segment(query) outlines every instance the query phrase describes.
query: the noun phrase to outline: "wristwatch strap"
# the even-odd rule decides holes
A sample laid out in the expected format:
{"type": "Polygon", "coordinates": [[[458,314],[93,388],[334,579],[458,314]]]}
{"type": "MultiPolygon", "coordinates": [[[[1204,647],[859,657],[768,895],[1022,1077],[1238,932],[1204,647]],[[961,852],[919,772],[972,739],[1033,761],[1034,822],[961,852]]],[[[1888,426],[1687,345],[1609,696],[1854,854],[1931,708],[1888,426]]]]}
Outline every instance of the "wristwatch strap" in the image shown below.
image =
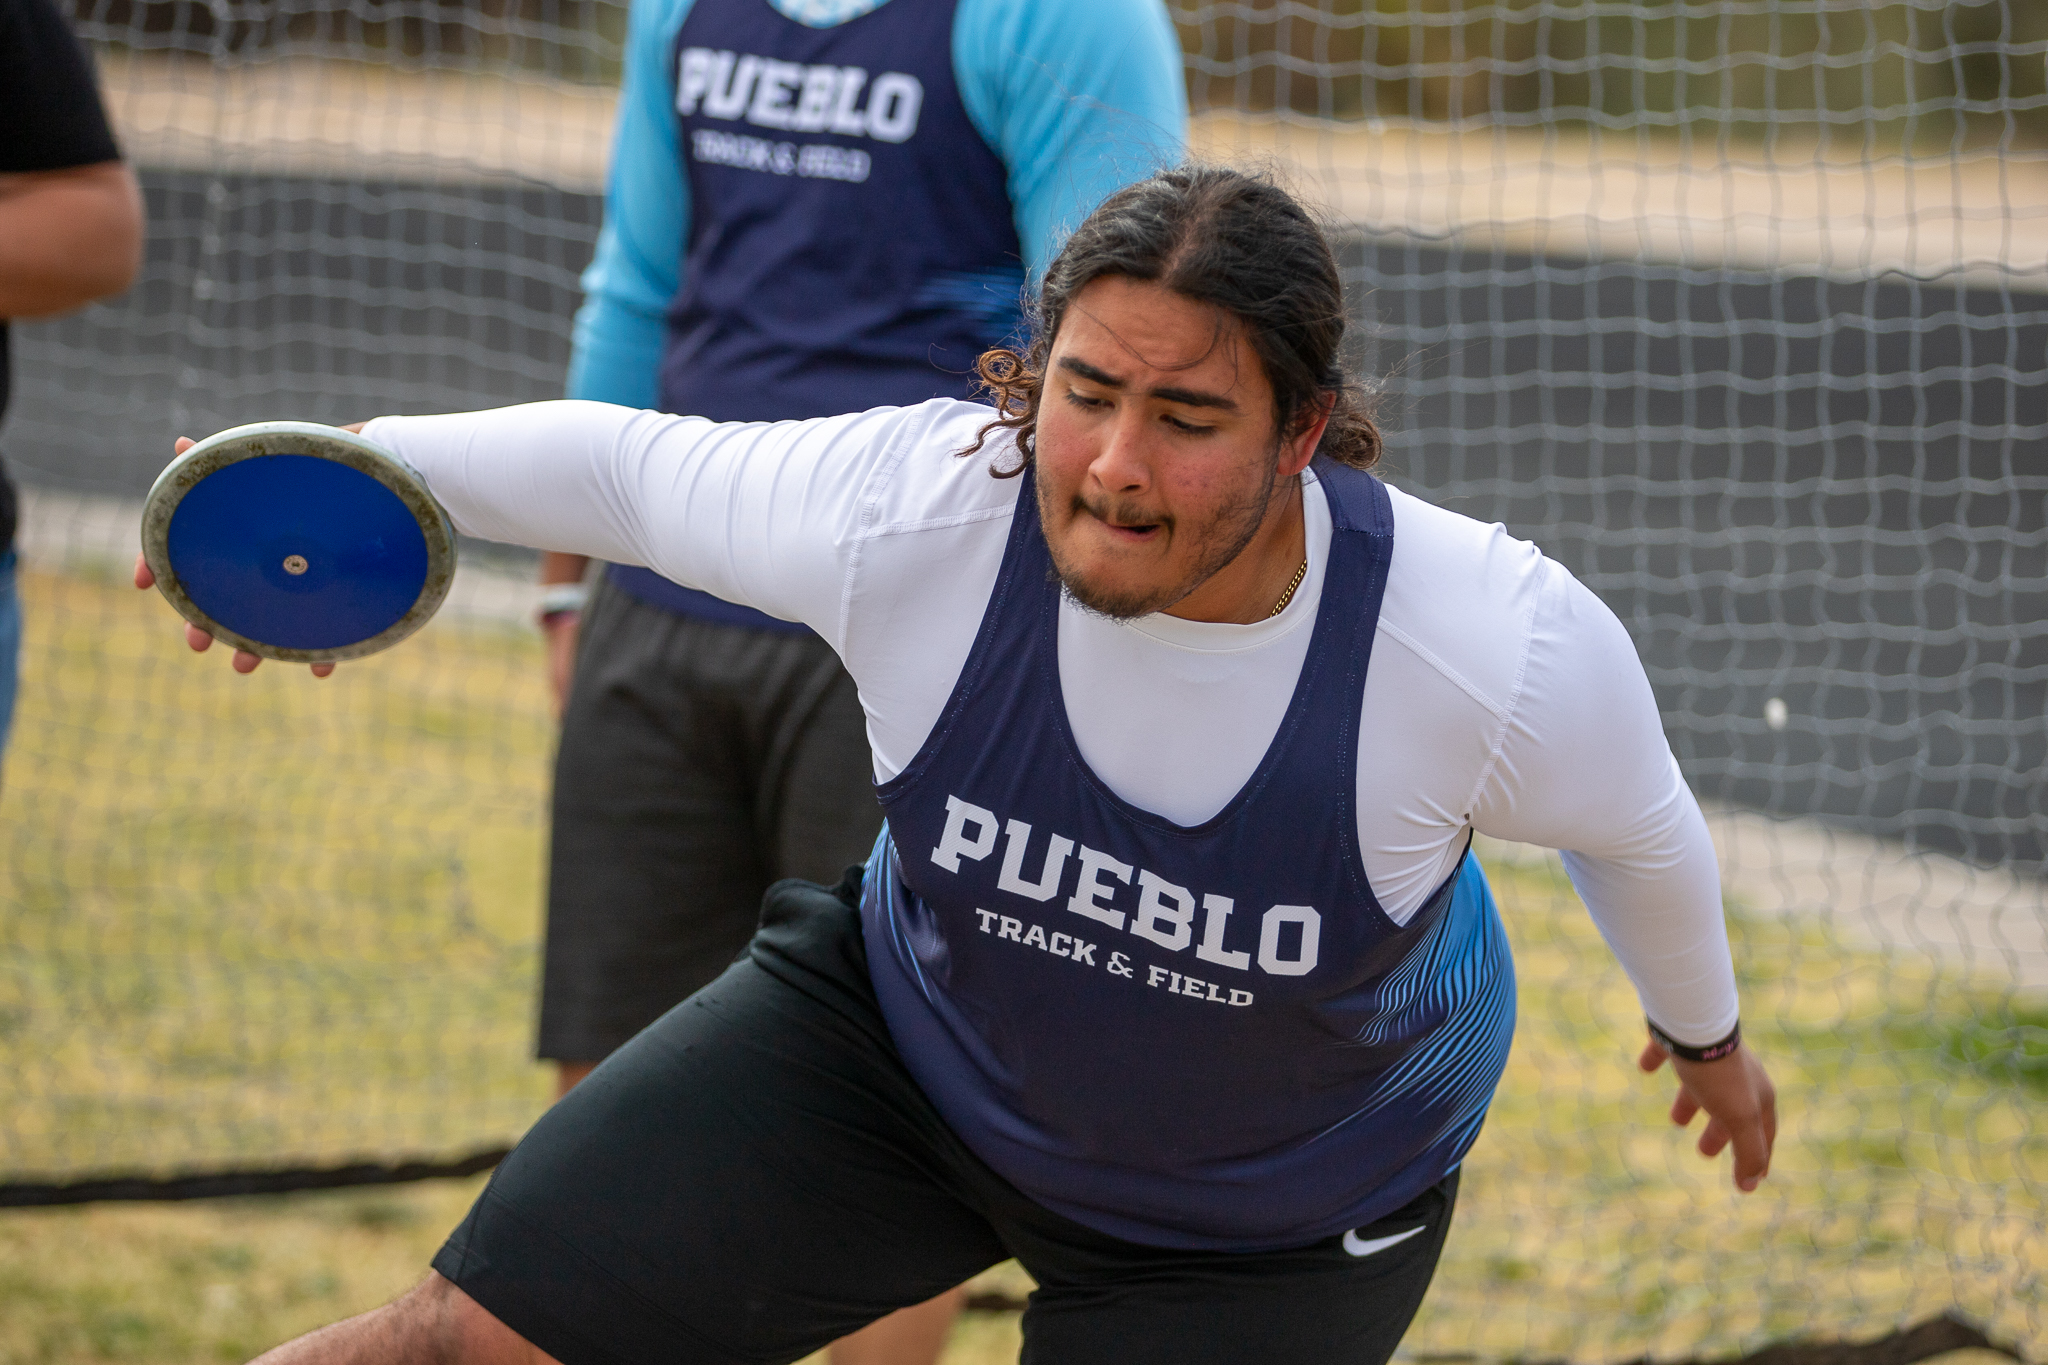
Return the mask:
{"type": "Polygon", "coordinates": [[[1671,1056],[1685,1061],[1702,1062],[1717,1060],[1735,1052],[1740,1044],[1740,1022],[1721,1040],[1704,1046],[1689,1045],[1677,1041],[1652,1020],[1645,1018],[1650,1036],[1671,1056]]]}

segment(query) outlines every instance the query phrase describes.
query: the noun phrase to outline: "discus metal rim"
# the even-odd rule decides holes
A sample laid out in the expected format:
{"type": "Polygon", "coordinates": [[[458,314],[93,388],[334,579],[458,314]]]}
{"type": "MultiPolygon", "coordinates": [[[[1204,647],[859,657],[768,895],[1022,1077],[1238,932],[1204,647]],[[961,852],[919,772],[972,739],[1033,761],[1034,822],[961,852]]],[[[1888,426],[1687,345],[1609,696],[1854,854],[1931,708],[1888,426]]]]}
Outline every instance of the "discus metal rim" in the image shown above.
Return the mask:
{"type": "Polygon", "coordinates": [[[355,433],[319,423],[281,420],[248,424],[220,431],[178,454],[158,475],[145,500],[141,530],[142,552],[162,595],[185,620],[238,649],[279,662],[314,663],[350,661],[384,650],[412,635],[432,617],[449,593],[456,565],[456,541],[451,523],[419,474],[393,452],[355,433]],[[402,617],[375,635],[349,645],[314,649],[289,648],[254,640],[220,623],[193,601],[171,563],[168,548],[171,521],[187,493],[212,473],[248,459],[280,455],[304,455],[339,463],[371,477],[397,496],[412,514],[424,537],[428,566],[420,594],[402,617]]]}

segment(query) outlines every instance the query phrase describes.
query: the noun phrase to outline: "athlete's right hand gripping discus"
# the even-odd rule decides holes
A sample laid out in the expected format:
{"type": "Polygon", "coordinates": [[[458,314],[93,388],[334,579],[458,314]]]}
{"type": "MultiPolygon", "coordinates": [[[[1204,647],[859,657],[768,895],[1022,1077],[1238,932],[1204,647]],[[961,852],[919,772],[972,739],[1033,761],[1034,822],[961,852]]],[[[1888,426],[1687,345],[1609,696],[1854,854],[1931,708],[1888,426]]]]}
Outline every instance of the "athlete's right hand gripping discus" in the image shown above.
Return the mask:
{"type": "Polygon", "coordinates": [[[447,595],[455,564],[455,539],[449,520],[419,475],[392,453],[354,433],[314,423],[274,421],[231,428],[190,447],[163,470],[144,503],[142,550],[160,591],[189,623],[242,650],[273,660],[316,663],[358,658],[396,644],[425,624],[447,595]]]}

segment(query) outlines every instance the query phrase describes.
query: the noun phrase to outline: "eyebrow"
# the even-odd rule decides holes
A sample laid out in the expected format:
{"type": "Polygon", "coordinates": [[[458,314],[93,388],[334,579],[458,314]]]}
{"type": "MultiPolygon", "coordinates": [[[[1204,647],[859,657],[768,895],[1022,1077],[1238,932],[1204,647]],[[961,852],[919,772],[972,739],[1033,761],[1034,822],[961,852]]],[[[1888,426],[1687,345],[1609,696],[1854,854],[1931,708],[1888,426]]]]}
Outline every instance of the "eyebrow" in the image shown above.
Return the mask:
{"type": "MultiPolygon", "coordinates": [[[[1161,387],[1149,390],[1147,396],[1180,405],[1201,408],[1214,408],[1232,412],[1239,411],[1239,405],[1232,399],[1224,395],[1176,387],[1161,387]]],[[[1088,381],[1119,390],[1126,387],[1122,381],[1087,363],[1073,358],[1061,358],[1057,367],[1071,372],[1088,381]]]]}

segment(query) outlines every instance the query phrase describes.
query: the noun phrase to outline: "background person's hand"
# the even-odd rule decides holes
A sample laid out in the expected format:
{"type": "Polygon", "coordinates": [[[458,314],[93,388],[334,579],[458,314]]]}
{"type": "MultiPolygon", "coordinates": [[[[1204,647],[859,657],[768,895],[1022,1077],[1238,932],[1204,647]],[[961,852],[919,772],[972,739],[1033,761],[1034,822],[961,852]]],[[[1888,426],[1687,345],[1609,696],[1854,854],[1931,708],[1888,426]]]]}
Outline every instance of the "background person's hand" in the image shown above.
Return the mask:
{"type": "Polygon", "coordinates": [[[574,675],[580,618],[577,612],[565,612],[543,623],[542,628],[547,654],[547,669],[555,717],[559,720],[565,708],[574,675]]]}
{"type": "Polygon", "coordinates": [[[585,556],[554,552],[542,553],[537,581],[544,594],[539,623],[545,642],[547,674],[555,718],[561,719],[572,687],[580,632],[580,620],[587,593],[580,587],[588,577],[591,561],[585,556]],[[549,597],[568,593],[570,603],[550,609],[549,597]]]}
{"type": "Polygon", "coordinates": [[[1733,1183],[1744,1192],[1753,1191],[1768,1173],[1777,1130],[1775,1090],[1764,1068],[1745,1044],[1730,1055],[1710,1062],[1694,1062],[1672,1057],[1652,1038],[1637,1061],[1644,1072],[1655,1072],[1669,1059],[1681,1085],[1669,1114],[1673,1123],[1684,1128],[1702,1111],[1709,1117],[1698,1143],[1699,1152],[1710,1159],[1732,1144],[1734,1151],[1733,1183]]]}
{"type": "MultiPolygon", "coordinates": [[[[204,652],[214,644],[214,638],[199,626],[184,623],[185,641],[194,652],[204,652]]],[[[134,574],[134,586],[141,591],[155,586],[156,580],[143,555],[138,553],[134,574]]],[[[233,655],[232,666],[237,673],[246,674],[253,672],[262,661],[260,657],[250,652],[237,649],[233,655]]],[[[330,662],[309,664],[310,670],[315,677],[324,678],[334,672],[335,664],[330,662]]],[[[196,443],[193,439],[180,437],[174,443],[174,455],[181,455],[196,443]]]]}

